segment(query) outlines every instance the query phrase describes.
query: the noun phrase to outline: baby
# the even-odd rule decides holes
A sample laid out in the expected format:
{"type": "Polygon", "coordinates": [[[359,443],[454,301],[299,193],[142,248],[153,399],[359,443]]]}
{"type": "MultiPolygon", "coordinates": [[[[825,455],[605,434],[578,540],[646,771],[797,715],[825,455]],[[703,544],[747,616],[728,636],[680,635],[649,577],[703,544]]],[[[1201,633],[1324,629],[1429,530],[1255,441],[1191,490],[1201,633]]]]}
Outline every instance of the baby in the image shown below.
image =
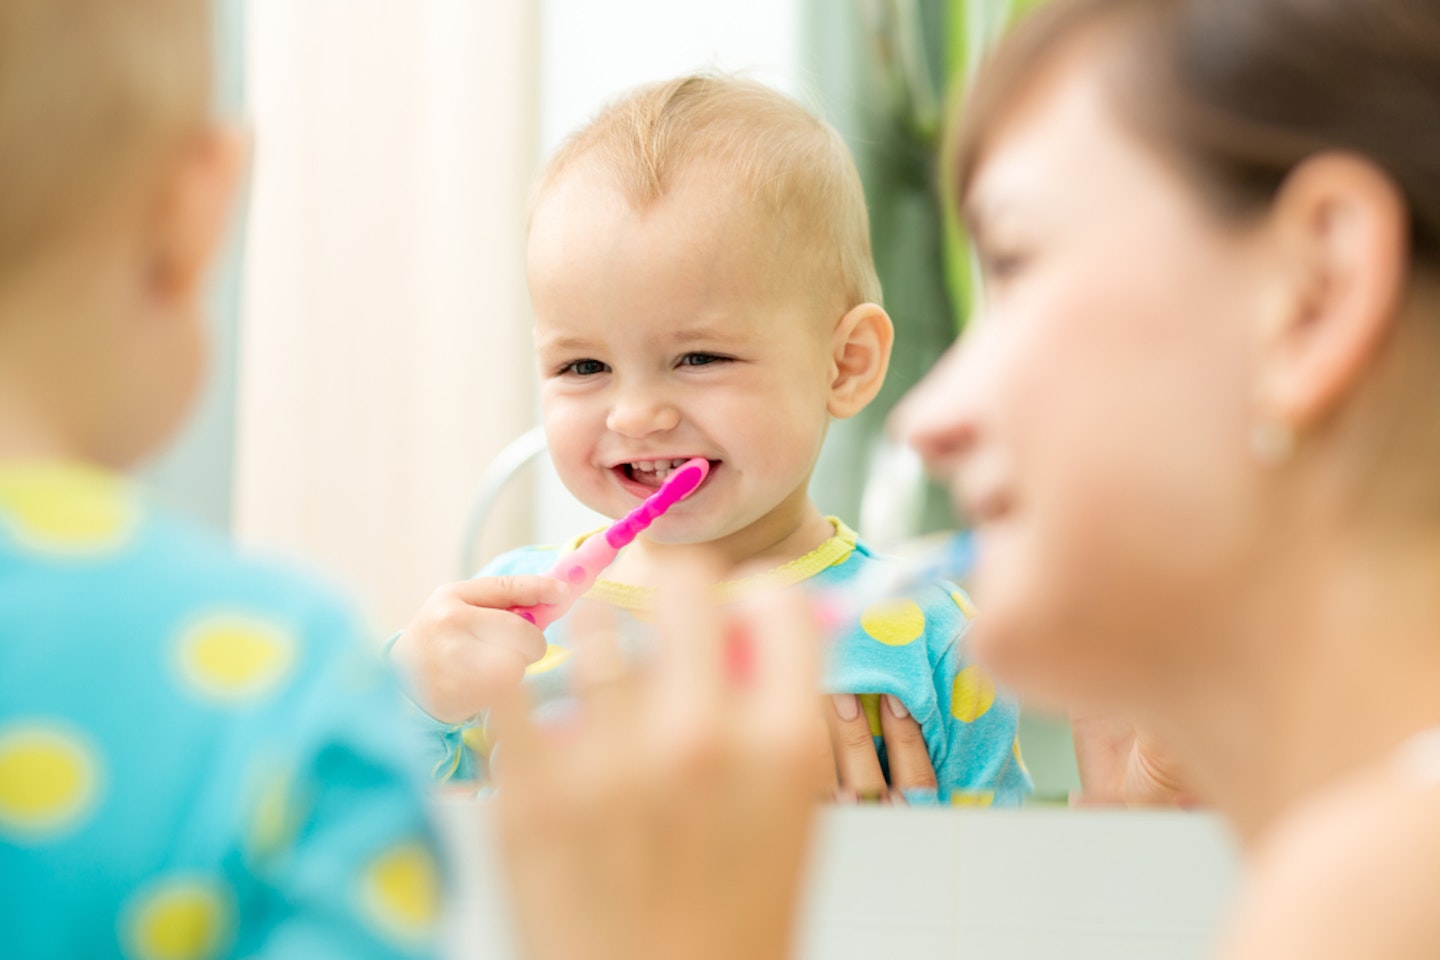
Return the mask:
{"type": "MultiPolygon", "coordinates": [[[[711,468],[702,486],[628,547],[585,597],[616,611],[624,633],[640,633],[658,575],[678,553],[704,543],[732,567],[762,573],[720,585],[720,596],[735,599],[756,583],[839,592],[882,564],[843,522],[820,512],[807,493],[829,422],[858,413],[879,393],[894,337],[872,261],[866,205],[858,174],[839,134],[798,105],[760,83],[698,75],[639,89],[606,110],[563,145],[543,174],[530,224],[526,256],[545,428],[555,468],[571,493],[610,518],[629,512],[687,458],[705,457],[711,468]]],[[[826,681],[840,716],[853,721],[864,706],[878,734],[878,704],[919,720],[937,773],[940,798],[962,803],[1017,803],[1030,787],[1016,745],[1017,708],[968,662],[964,640],[970,601],[952,584],[936,583],[868,608],[833,638],[826,681]]],[[[394,655],[409,668],[419,703],[438,721],[447,749],[437,771],[442,777],[466,775],[472,762],[463,743],[483,744],[483,731],[467,732],[466,720],[485,709],[488,690],[524,671],[541,712],[563,709],[568,688],[566,622],[553,624],[544,636],[503,608],[556,598],[564,586],[524,576],[545,572],[564,548],[527,548],[501,556],[472,581],[438,590],[396,642],[394,655]]]]}
{"type": "Polygon", "coordinates": [[[438,935],[440,876],[424,804],[424,777],[398,716],[399,699],[349,606],[330,588],[288,566],[261,561],[153,506],[125,475],[168,443],[196,396],[206,338],[201,303],[244,166],[244,141],[211,114],[213,23],[207,0],[5,0],[0,9],[0,470],[0,951],[8,960],[253,957],[300,960],[331,956],[400,960],[432,955],[438,935]]]}

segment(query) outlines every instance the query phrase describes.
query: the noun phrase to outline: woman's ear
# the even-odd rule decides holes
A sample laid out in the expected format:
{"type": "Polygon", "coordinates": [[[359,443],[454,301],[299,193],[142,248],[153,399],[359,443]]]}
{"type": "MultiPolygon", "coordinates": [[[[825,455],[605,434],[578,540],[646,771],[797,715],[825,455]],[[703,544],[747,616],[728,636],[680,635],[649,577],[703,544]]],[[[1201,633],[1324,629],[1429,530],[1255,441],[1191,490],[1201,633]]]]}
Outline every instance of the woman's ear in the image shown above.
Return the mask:
{"type": "Polygon", "coordinates": [[[883,308],[873,303],[865,303],[852,309],[839,322],[832,338],[832,376],[828,409],[832,416],[843,419],[856,415],[875,398],[883,385],[888,368],[894,337],[893,324],[883,308]]]}
{"type": "Polygon", "coordinates": [[[1408,211],[1400,189],[1383,171],[1365,159],[1347,154],[1320,154],[1297,167],[1282,187],[1271,214],[1281,255],[1288,263],[1285,295],[1261,335],[1257,389],[1258,415],[1301,432],[1342,404],[1373,361],[1393,328],[1404,297],[1409,269],[1408,211]]]}

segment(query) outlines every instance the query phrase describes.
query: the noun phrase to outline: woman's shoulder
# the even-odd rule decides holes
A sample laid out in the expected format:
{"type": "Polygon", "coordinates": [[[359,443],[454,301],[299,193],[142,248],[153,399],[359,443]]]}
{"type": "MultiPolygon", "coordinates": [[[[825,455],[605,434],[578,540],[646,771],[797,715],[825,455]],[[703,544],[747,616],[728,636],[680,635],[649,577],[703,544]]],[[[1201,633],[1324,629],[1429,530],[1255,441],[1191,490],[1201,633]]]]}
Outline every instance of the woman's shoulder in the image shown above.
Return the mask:
{"type": "Polygon", "coordinates": [[[1321,960],[1382,957],[1392,960],[1434,960],[1440,953],[1440,809],[1440,756],[1431,757],[1428,770],[1396,758],[1322,792],[1283,818],[1255,850],[1247,885],[1221,960],[1321,960]]]}

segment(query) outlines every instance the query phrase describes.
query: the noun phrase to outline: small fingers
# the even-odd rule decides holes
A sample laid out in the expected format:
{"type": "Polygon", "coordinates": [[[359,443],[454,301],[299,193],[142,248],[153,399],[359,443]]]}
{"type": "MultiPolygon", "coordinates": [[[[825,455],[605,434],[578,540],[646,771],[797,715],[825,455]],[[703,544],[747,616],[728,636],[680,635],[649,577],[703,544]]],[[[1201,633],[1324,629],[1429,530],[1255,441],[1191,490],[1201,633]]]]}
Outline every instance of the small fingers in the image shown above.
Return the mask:
{"type": "Polygon", "coordinates": [[[522,670],[541,659],[547,651],[547,643],[544,633],[532,624],[510,614],[490,613],[484,620],[477,619],[470,632],[480,642],[479,647],[494,647],[519,658],[522,670]],[[489,619],[496,616],[504,616],[504,620],[489,619]]]}
{"type": "Polygon", "coordinates": [[[472,606],[504,610],[511,607],[561,603],[568,598],[570,587],[563,582],[546,576],[534,575],[504,575],[493,577],[479,577],[453,583],[444,588],[461,601],[472,606]]]}

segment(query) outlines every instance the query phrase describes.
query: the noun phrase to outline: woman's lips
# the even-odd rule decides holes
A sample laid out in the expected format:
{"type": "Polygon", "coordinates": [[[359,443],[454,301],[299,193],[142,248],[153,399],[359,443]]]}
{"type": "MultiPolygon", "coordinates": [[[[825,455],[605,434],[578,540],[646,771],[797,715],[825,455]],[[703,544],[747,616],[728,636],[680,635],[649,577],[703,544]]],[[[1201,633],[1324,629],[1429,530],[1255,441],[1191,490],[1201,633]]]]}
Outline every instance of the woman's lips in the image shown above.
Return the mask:
{"type": "Polygon", "coordinates": [[[1008,515],[1013,510],[1013,500],[1005,491],[994,491],[973,496],[963,497],[961,501],[966,515],[974,525],[979,526],[993,524],[1008,515]]]}

